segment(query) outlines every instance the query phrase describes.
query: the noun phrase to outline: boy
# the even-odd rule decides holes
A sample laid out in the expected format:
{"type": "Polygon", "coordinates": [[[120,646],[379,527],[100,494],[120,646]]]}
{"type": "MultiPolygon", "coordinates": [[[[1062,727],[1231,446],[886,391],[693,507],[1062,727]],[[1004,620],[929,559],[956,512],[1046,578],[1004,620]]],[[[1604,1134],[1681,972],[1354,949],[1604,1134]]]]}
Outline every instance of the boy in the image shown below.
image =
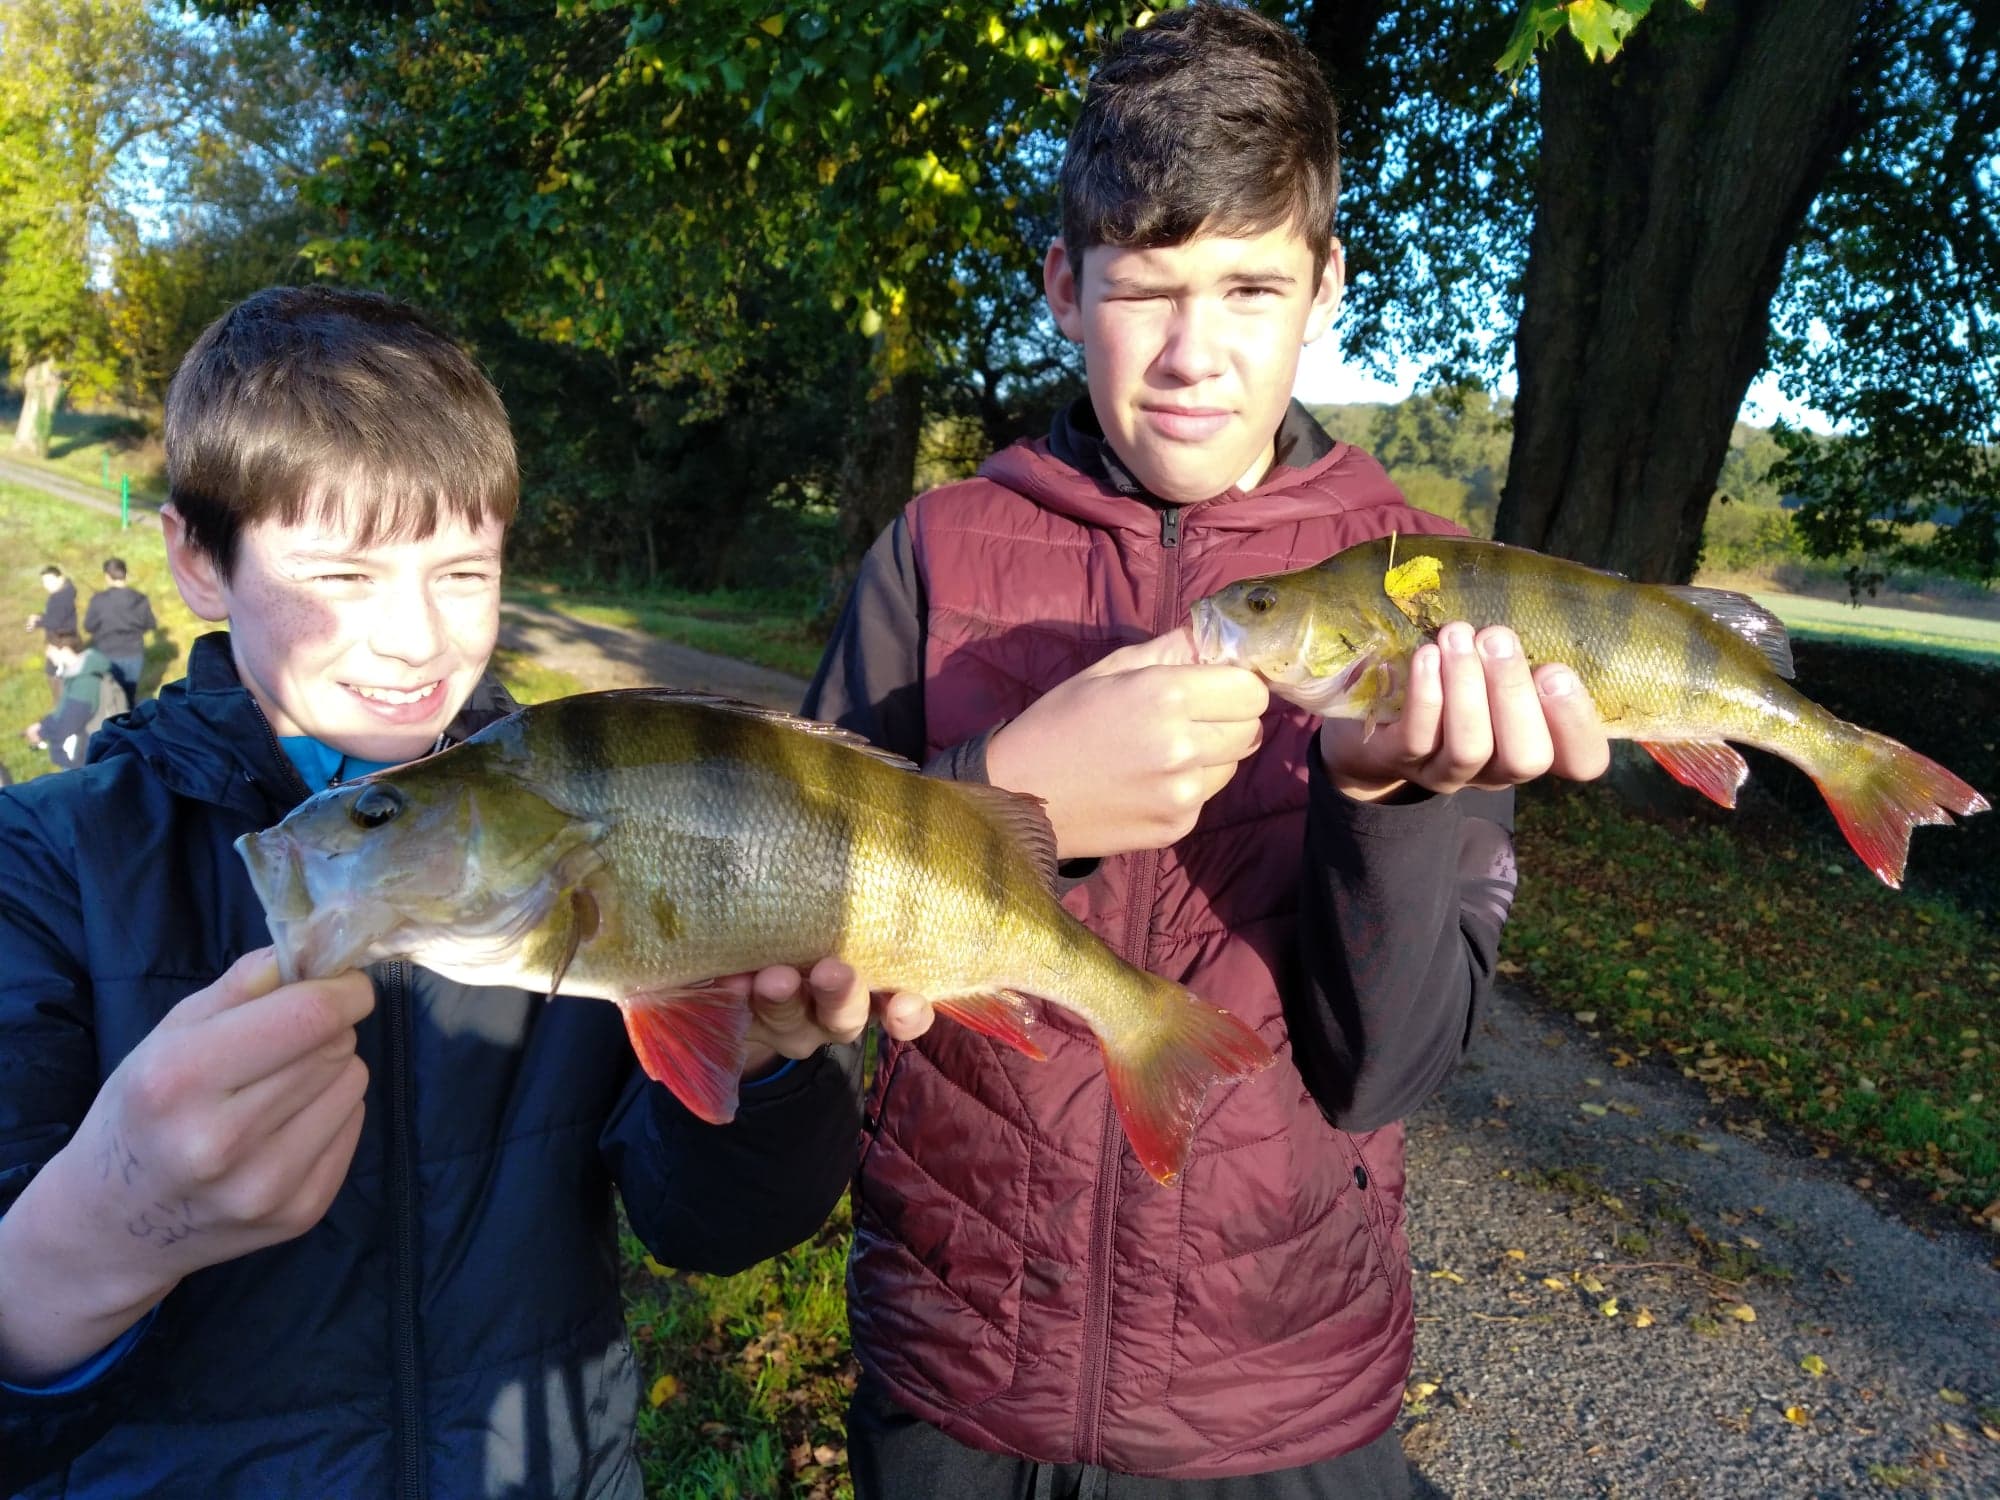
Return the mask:
{"type": "Polygon", "coordinates": [[[814,970],[809,996],[757,975],[755,1049],[739,1118],[726,1128],[701,1125],[637,1069],[613,1006],[454,983],[404,963],[281,986],[261,912],[231,841],[275,821],[313,790],[461,739],[511,706],[486,669],[497,633],[502,538],[517,501],[513,443],[497,395],[468,357],[404,307],[360,292],[279,287],[254,296],[208,328],[177,372],[168,399],[166,544],[175,581],[194,612],[231,628],[196,641],[185,677],[101,736],[83,770],[0,792],[0,1320],[0,1491],[83,1496],[639,1496],[632,1437],[639,1390],[619,1304],[614,1186],[639,1237],[667,1264],[735,1271],[808,1236],[837,1199],[855,1160],[850,1068],[821,1048],[859,1033],[869,1000],[835,964],[814,970]]]}
{"type": "Polygon", "coordinates": [[[974,479],[920,496],[871,552],[805,706],[932,767],[1043,797],[1070,877],[1066,904],[1122,952],[1251,1023],[1290,1060],[1208,1098],[1181,1181],[1156,1187],[1121,1140],[1091,1037],[1046,1011],[1048,1062],[1032,1063],[955,1026],[886,1050],[869,1103],[850,1272],[850,1321],[863,1372],[848,1430],[857,1495],[1260,1497],[1406,1495],[1409,1479],[1393,1430],[1412,1349],[1411,1272],[1402,1227],[1402,1116],[1428,1096],[1465,1047],[1514,885],[1507,798],[1460,788],[1506,788],[1546,772],[1600,774],[1606,742],[1571,672],[1549,664],[1530,673],[1510,632],[1451,624],[1414,662],[1406,715],[1372,736],[1275,704],[1250,672],[1196,663],[1186,620],[1191,601],[1241,577],[1305,566],[1365,538],[1453,529],[1406,504],[1371,459],[1329,439],[1289,397],[1300,349],[1330,323],[1341,291],[1334,106],[1310,54],[1284,28],[1251,12],[1204,4],[1163,15],[1113,45],[1095,74],[1062,167],[1063,236],[1046,254],[1045,289],[1059,328],[1084,348],[1089,395],[1057,417],[1051,436],[997,453],[974,479]]]}
{"type": "Polygon", "coordinates": [[[127,583],[127,566],[123,559],[111,557],[102,564],[105,587],[94,595],[85,613],[84,627],[93,645],[107,657],[112,670],[131,703],[138,703],[140,679],[143,673],[146,633],[158,627],[147,596],[127,583]]]}
{"type": "MultiPolygon", "coordinates": [[[[75,586],[56,564],[47,564],[41,570],[40,581],[48,597],[45,609],[27,617],[26,628],[31,631],[38,629],[43,631],[46,645],[52,643],[57,635],[64,632],[74,633],[78,629],[75,586]]],[[[45,674],[48,678],[52,707],[61,704],[64,688],[51,663],[45,660],[45,674]]]]}
{"type": "Polygon", "coordinates": [[[82,764],[90,737],[110,715],[125,711],[130,701],[105,655],[94,648],[87,649],[73,631],[57,631],[45,649],[45,658],[56,679],[63,684],[64,693],[53,710],[23,732],[33,747],[47,751],[55,768],[66,771],[82,764]]]}

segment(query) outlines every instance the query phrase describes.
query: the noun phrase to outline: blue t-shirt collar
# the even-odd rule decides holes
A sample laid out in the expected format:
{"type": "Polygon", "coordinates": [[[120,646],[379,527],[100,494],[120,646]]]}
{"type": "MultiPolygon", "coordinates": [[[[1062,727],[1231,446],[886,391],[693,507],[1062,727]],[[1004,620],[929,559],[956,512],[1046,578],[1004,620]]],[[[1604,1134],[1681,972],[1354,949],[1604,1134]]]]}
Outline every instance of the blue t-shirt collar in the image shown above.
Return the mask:
{"type": "Polygon", "coordinates": [[[402,762],[392,761],[371,761],[345,754],[309,736],[279,737],[279,745],[297,770],[307,787],[315,791],[343,783],[402,762]]]}

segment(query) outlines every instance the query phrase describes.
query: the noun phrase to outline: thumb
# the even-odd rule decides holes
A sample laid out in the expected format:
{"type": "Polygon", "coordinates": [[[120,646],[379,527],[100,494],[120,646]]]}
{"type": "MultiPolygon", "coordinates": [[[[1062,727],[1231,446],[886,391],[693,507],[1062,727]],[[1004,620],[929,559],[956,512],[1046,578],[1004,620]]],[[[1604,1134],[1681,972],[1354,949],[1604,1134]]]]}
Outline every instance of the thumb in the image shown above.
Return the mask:
{"type": "Polygon", "coordinates": [[[222,975],[205,988],[190,995],[171,1010],[161,1023],[162,1028],[195,1023],[270,993],[279,986],[279,974],[274,948],[268,946],[245,953],[222,975]]]}
{"type": "Polygon", "coordinates": [[[1195,644],[1192,625],[1189,621],[1153,638],[1120,648],[1101,659],[1088,670],[1093,675],[1106,675],[1160,665],[1196,665],[1200,660],[1195,644]]]}

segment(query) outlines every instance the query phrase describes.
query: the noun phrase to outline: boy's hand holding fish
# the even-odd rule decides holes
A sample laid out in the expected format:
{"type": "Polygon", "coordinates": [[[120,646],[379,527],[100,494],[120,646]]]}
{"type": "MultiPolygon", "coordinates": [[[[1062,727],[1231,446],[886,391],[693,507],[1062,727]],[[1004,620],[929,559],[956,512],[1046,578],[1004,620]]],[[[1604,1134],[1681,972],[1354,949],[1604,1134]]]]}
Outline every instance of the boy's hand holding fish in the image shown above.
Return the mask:
{"type": "Polygon", "coordinates": [[[1204,804],[1226,785],[1239,763],[1262,744],[1261,717],[1268,707],[1270,692],[1257,674],[1240,666],[1200,664],[1191,630],[1186,626],[1117,650],[1052,689],[992,737],[985,758],[991,784],[1041,797],[1063,859],[1169,847],[1192,829],[1204,804]]]}
{"type": "Polygon", "coordinates": [[[1547,662],[1532,669],[1513,630],[1501,625],[1478,630],[1454,620],[1411,654],[1402,714],[1387,725],[1342,718],[1327,718],[1318,734],[1321,754],[1332,783],[1355,800],[1378,801],[1412,785],[1443,794],[1467,787],[1497,789],[1523,784],[1550,773],[1574,780],[1596,779],[1609,765],[1609,742],[1591,700],[1568,667],[1547,662]]]}
{"type": "MultiPolygon", "coordinates": [[[[719,982],[740,990],[750,1002],[751,1018],[743,1077],[751,1080],[773,1068],[778,1058],[801,1059],[810,1056],[823,1045],[852,1043],[860,1037],[877,1008],[864,981],[852,967],[835,958],[820,960],[807,975],[790,966],[776,965],[719,982]]],[[[935,1010],[920,997],[900,993],[882,1001],[879,1018],[885,1032],[896,1041],[909,1041],[929,1030],[935,1010]]]]}
{"type": "Polygon", "coordinates": [[[270,948],[248,953],[219,979],[177,1004],[110,1075],[82,1121],[72,1147],[56,1154],[0,1223],[0,1378],[32,1383],[58,1375],[110,1344],[191,1273],[297,1237],[320,1221],[346,1176],[360,1134],[368,1069],[356,1054],[356,1024],[374,1009],[374,989],[359,971],[283,985],[270,948]]]}

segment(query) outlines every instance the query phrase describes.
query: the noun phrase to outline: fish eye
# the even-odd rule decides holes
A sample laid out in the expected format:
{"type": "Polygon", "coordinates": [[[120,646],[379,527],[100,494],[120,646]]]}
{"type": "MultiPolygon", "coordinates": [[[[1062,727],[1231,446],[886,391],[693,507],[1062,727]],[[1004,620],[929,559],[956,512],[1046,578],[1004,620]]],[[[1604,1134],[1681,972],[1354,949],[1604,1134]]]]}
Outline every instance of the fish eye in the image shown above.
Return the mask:
{"type": "Polygon", "coordinates": [[[1255,613],[1264,613],[1275,607],[1278,600],[1277,591],[1268,585],[1259,585],[1250,589],[1245,596],[1248,607],[1255,613]]]}
{"type": "Polygon", "coordinates": [[[404,795],[393,787],[383,784],[370,784],[354,799],[349,808],[349,814],[353,822],[363,829],[375,829],[393,821],[406,806],[404,795]]]}

